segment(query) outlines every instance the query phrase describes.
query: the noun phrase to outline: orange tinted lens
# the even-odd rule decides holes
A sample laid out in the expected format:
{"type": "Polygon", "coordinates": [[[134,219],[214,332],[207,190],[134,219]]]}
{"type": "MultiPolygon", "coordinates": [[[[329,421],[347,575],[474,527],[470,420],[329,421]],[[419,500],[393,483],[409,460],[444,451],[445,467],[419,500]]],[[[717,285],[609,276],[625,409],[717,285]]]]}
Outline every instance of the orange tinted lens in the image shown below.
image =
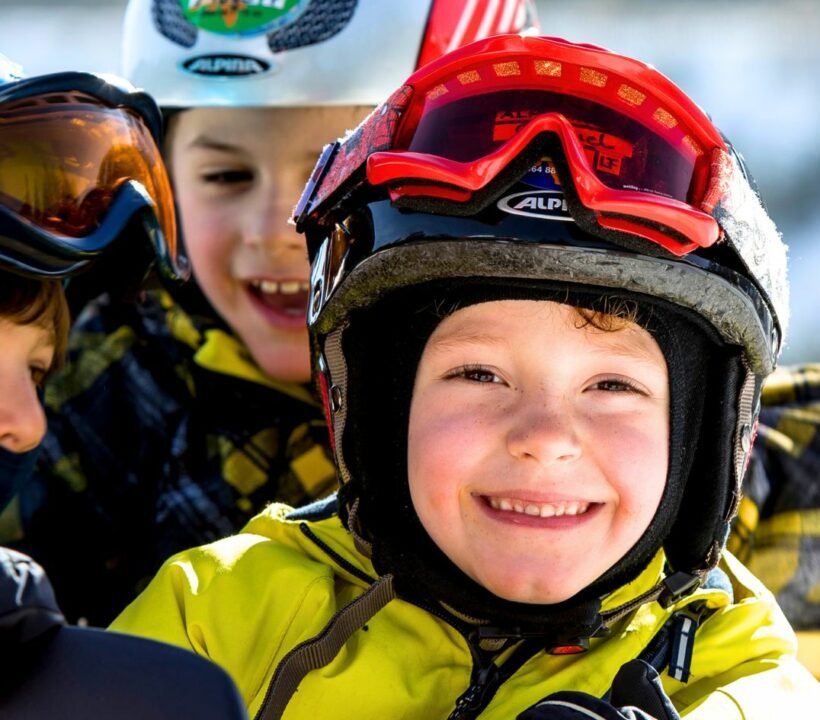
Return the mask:
{"type": "Polygon", "coordinates": [[[174,210],[169,180],[153,137],[137,116],[124,109],[102,107],[92,98],[75,93],[55,93],[26,99],[0,108],[0,203],[44,229],[68,238],[78,238],[92,233],[102,222],[119,187],[130,180],[141,183],[155,204],[159,222],[173,256],[176,242],[174,210]]]}

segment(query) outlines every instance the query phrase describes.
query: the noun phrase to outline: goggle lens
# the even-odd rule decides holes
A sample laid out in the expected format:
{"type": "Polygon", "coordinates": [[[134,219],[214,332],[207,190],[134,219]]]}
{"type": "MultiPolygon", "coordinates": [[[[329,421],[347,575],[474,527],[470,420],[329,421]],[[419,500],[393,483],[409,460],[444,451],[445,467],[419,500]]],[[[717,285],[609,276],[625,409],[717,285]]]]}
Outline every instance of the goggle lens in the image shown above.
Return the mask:
{"type": "Polygon", "coordinates": [[[106,107],[92,97],[81,94],[64,92],[29,97],[0,107],[0,204],[39,227],[70,240],[87,236],[100,226],[119,188],[128,181],[135,181],[143,187],[155,205],[158,221],[171,254],[175,255],[176,235],[174,208],[170,184],[158,149],[151,134],[136,115],[124,109],[106,107]]]}
{"type": "Polygon", "coordinates": [[[426,105],[406,149],[468,164],[493,153],[540,116],[558,112],[571,122],[590,168],[602,183],[613,189],[647,192],[684,201],[689,201],[697,154],[671,146],[666,140],[633,119],[602,105],[583,98],[541,90],[506,90],[463,98],[434,108],[426,105]]]}

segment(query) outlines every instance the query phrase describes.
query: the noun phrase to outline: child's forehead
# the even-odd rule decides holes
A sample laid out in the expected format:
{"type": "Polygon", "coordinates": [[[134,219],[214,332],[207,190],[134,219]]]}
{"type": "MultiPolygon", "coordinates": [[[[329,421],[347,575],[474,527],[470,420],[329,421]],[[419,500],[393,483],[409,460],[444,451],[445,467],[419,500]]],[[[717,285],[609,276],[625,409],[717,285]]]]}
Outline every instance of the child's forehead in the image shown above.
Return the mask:
{"type": "MultiPolygon", "coordinates": [[[[585,318],[582,310],[574,306],[549,300],[495,300],[473,304],[458,309],[441,321],[427,342],[431,352],[443,351],[458,346],[509,346],[513,351],[524,348],[517,343],[530,331],[534,334],[556,324],[569,332],[585,338],[584,348],[592,354],[611,353],[622,356],[664,361],[662,352],[651,334],[635,322],[617,318],[613,329],[605,329],[585,318]]],[[[555,342],[561,342],[561,336],[555,336],[555,342]]]]}
{"type": "Polygon", "coordinates": [[[514,329],[513,319],[520,322],[537,324],[547,318],[574,315],[577,311],[573,306],[551,300],[511,299],[498,298],[469,303],[457,307],[443,318],[435,330],[431,339],[442,342],[459,337],[468,337],[500,336],[514,329]],[[492,333],[488,332],[492,327],[492,333]]]}
{"type": "Polygon", "coordinates": [[[285,145],[294,153],[305,151],[314,161],[324,145],[357,125],[370,108],[362,106],[302,106],[296,107],[206,107],[192,108],[180,113],[175,120],[178,134],[188,139],[204,136],[215,142],[241,146],[255,139],[285,145]]]}
{"type": "Polygon", "coordinates": [[[30,321],[22,322],[6,316],[0,315],[0,336],[3,346],[7,351],[11,344],[25,346],[30,349],[53,348],[56,344],[56,329],[53,323],[43,316],[37,318],[30,321]]]}

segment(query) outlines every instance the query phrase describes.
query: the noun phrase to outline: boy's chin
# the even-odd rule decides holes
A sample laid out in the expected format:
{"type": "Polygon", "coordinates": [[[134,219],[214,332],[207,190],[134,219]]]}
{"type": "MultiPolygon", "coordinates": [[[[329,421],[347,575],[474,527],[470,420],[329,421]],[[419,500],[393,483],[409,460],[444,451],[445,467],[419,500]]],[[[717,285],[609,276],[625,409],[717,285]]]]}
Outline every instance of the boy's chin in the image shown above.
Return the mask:
{"type": "Polygon", "coordinates": [[[578,583],[561,583],[551,582],[545,583],[543,577],[496,578],[482,578],[472,577],[476,582],[501,599],[522,604],[537,605],[550,605],[557,604],[569,599],[582,590],[587,584],[576,586],[578,583]]]}
{"type": "Polygon", "coordinates": [[[305,348],[306,342],[299,338],[299,342],[282,343],[278,344],[273,343],[269,345],[258,342],[248,345],[251,355],[261,369],[269,376],[281,381],[299,384],[304,384],[310,381],[311,375],[309,355],[305,348]]]}

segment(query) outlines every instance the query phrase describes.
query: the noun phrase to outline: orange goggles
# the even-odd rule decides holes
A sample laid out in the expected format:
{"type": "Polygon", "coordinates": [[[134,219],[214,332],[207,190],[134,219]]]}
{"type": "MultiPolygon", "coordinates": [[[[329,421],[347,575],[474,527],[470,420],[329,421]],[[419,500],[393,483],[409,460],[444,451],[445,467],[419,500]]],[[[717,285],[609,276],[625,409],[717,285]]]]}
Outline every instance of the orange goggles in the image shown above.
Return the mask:
{"type": "Polygon", "coordinates": [[[581,225],[640,236],[679,256],[717,242],[721,230],[711,211],[730,170],[726,143],[702,111],[676,85],[647,65],[593,46],[576,45],[552,38],[501,36],[470,45],[422,68],[345,141],[329,147],[313,174],[296,212],[297,222],[314,213],[319,216],[327,200],[359,182],[386,188],[392,200],[401,206],[423,210],[426,204],[461,215],[460,207],[491,196],[546,158],[561,168],[556,179],[566,189],[570,184],[579,210],[573,214],[581,225]]]}
{"type": "Polygon", "coordinates": [[[0,86],[0,253],[8,261],[24,270],[57,275],[72,274],[111,244],[136,214],[141,215],[158,258],[176,274],[176,223],[171,187],[158,147],[159,117],[156,107],[144,93],[129,92],[96,76],[79,73],[62,73],[0,86]]]}

